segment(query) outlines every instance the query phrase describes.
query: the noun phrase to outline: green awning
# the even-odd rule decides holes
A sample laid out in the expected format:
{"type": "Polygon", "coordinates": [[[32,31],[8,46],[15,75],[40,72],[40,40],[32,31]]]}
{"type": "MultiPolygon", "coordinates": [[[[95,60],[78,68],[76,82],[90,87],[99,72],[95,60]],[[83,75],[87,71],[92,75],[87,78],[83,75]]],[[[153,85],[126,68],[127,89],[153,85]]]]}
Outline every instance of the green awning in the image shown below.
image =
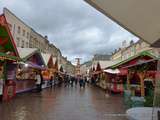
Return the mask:
{"type": "Polygon", "coordinates": [[[0,60],[7,60],[20,61],[21,59],[15,56],[8,55],[4,53],[1,53],[0,51],[0,60]]]}
{"type": "Polygon", "coordinates": [[[158,58],[157,57],[149,52],[148,51],[144,51],[140,53],[127,59],[120,62],[110,67],[113,69],[117,67],[130,61],[138,57],[143,56],[148,56],[154,59],[158,58]]]}

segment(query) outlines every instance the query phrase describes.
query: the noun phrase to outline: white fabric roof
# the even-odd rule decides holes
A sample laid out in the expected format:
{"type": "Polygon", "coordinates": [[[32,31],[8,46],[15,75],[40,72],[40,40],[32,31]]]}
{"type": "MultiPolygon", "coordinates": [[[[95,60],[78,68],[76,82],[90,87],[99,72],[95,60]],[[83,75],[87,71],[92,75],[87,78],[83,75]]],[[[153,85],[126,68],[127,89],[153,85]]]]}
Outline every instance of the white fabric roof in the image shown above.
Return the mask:
{"type": "Polygon", "coordinates": [[[135,35],[139,37],[143,40],[157,47],[160,47],[160,15],[159,14],[160,9],[159,4],[160,6],[160,0],[84,0],[101,12],[110,18],[123,27],[135,35]],[[155,44],[158,43],[159,43],[159,44],[155,44]]]}
{"type": "Polygon", "coordinates": [[[20,58],[24,58],[38,50],[37,48],[18,48],[20,47],[17,48],[20,58]]]}
{"type": "Polygon", "coordinates": [[[121,72],[117,69],[105,69],[104,72],[115,74],[117,74],[121,72]]]}
{"type": "Polygon", "coordinates": [[[56,57],[52,57],[52,58],[54,65],[57,59],[56,57]]]}
{"type": "Polygon", "coordinates": [[[47,65],[51,56],[51,54],[47,54],[41,53],[43,59],[45,63],[45,65],[47,65]]]}
{"type": "MultiPolygon", "coordinates": [[[[101,67],[101,69],[103,69],[111,66],[117,63],[117,61],[113,61],[109,60],[110,61],[98,61],[101,67]]],[[[96,67],[95,68],[96,70],[96,67]]]]}

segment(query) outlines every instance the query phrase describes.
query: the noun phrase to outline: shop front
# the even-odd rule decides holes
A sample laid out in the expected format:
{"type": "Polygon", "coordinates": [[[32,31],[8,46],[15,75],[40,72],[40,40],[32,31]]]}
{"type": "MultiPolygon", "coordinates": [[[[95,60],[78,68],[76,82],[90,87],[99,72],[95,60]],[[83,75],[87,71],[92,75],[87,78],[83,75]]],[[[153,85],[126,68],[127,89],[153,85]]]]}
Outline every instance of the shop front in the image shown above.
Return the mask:
{"type": "Polygon", "coordinates": [[[19,55],[16,48],[15,44],[7,24],[6,19],[4,15],[1,15],[0,18],[0,91],[1,101],[3,97],[4,102],[5,101],[9,100],[15,96],[15,85],[16,87],[15,80],[15,72],[12,72],[16,70],[16,64],[19,60],[20,61],[19,55]]]}
{"type": "Polygon", "coordinates": [[[51,54],[45,54],[41,53],[46,66],[46,70],[44,71],[42,71],[42,75],[44,80],[44,83],[42,87],[45,88],[49,87],[53,85],[54,85],[55,81],[56,72],[55,63],[56,60],[53,58],[51,54]]]}
{"type": "Polygon", "coordinates": [[[36,74],[37,72],[41,72],[45,70],[46,70],[45,65],[45,64],[42,57],[40,52],[38,51],[40,50],[29,48],[18,48],[19,56],[20,54],[21,59],[23,59],[23,62],[20,63],[19,62],[17,71],[16,76],[16,93],[20,93],[30,91],[36,88],[36,74]]]}
{"type": "Polygon", "coordinates": [[[127,84],[124,91],[124,98],[125,102],[128,107],[146,106],[151,106],[147,102],[151,101],[151,98],[153,98],[153,93],[156,69],[157,67],[156,57],[150,53],[146,51],[137,55],[116,65],[112,66],[112,68],[114,68],[116,67],[120,69],[127,69],[128,71],[127,76],[127,80],[126,82],[127,84]]]}

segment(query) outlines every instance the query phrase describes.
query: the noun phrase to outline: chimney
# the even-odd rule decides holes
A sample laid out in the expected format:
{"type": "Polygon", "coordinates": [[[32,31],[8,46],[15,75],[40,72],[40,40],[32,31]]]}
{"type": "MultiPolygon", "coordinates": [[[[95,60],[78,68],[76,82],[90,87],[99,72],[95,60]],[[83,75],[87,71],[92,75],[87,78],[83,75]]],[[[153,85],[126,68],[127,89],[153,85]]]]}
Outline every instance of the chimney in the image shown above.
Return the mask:
{"type": "Polygon", "coordinates": [[[130,42],[130,45],[133,45],[134,43],[134,41],[132,39],[130,42]]]}
{"type": "Polygon", "coordinates": [[[49,40],[48,39],[48,36],[46,35],[45,34],[45,39],[49,40]]]}

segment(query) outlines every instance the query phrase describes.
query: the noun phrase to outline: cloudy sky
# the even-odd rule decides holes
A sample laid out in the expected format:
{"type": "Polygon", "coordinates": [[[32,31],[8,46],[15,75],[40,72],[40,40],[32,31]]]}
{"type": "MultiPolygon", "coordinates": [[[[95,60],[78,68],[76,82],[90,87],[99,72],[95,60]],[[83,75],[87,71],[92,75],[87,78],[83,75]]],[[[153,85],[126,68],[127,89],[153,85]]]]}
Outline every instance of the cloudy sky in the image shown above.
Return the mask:
{"type": "Polygon", "coordinates": [[[38,32],[43,35],[48,35],[49,41],[57,46],[61,50],[63,55],[73,62],[75,57],[81,57],[83,62],[89,60],[93,55],[97,53],[104,54],[109,54],[114,51],[115,48],[118,48],[123,40],[129,40],[133,39],[135,41],[138,39],[119,26],[117,25],[108,18],[101,13],[96,10],[82,0],[0,0],[0,10],[2,13],[3,7],[7,7],[9,9],[17,16],[34,29],[38,32]]]}

